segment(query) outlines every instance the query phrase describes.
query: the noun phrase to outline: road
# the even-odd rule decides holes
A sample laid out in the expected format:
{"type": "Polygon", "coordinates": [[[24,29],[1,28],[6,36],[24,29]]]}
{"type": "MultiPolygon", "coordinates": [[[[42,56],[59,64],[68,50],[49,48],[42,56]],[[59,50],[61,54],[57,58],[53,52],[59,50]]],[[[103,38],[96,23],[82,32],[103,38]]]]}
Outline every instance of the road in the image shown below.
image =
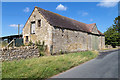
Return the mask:
{"type": "Polygon", "coordinates": [[[106,52],[99,53],[102,54],[96,58],[85,63],[71,69],[67,71],[54,76],[51,78],[118,78],[118,52],[120,52],[120,50],[118,51],[117,49],[116,51],[106,52]]]}

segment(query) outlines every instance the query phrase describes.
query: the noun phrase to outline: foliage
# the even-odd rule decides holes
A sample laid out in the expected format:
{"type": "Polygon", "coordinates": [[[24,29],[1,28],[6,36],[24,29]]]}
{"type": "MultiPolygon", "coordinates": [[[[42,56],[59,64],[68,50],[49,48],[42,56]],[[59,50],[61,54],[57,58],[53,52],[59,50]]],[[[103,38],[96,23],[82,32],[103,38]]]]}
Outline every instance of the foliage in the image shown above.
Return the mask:
{"type": "Polygon", "coordinates": [[[43,40],[42,45],[40,41],[36,41],[35,45],[38,47],[39,55],[40,56],[44,56],[45,54],[45,44],[43,40]]]}
{"type": "Polygon", "coordinates": [[[33,41],[32,43],[31,39],[28,45],[28,46],[32,46],[33,45],[33,41]]]}
{"type": "Polygon", "coordinates": [[[25,59],[19,60],[10,61],[2,62],[2,77],[5,78],[48,78],[54,75],[58,74],[71,68],[78,65],[90,60],[94,58],[99,54],[95,53],[94,53],[90,51],[87,51],[85,52],[71,53],[67,54],[52,56],[45,56],[38,58],[25,59]]]}
{"type": "Polygon", "coordinates": [[[6,41],[0,41],[0,43],[2,46],[3,47],[7,46],[8,44],[9,43],[5,40],[6,41]]]}
{"type": "Polygon", "coordinates": [[[114,47],[119,46],[120,46],[120,34],[119,33],[120,29],[120,25],[119,27],[120,23],[118,20],[120,20],[120,16],[119,16],[115,18],[114,23],[111,27],[109,27],[107,31],[103,34],[105,34],[105,43],[106,45],[110,45],[114,47]]]}
{"type": "Polygon", "coordinates": [[[8,43],[7,40],[4,41],[2,41],[2,47],[6,47],[8,45],[8,47],[13,47],[13,45],[15,45],[15,42],[14,41],[11,44],[8,43]],[[9,44],[9,45],[8,44],[9,44]]]}
{"type": "Polygon", "coordinates": [[[23,44],[22,42],[21,46],[25,46],[24,42],[23,44]]]}
{"type": "Polygon", "coordinates": [[[60,53],[61,54],[65,53],[63,52],[61,48],[60,53]]]}

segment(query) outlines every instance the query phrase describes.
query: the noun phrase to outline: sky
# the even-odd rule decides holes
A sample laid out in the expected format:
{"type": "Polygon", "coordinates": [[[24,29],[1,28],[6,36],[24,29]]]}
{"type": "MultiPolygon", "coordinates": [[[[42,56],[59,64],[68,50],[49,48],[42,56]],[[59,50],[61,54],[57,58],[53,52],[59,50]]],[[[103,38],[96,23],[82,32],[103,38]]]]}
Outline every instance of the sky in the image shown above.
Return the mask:
{"type": "Polygon", "coordinates": [[[20,24],[20,33],[22,33],[22,29],[24,26],[29,17],[33,10],[35,6],[37,6],[46,10],[52,11],[52,12],[60,14],[60,15],[68,17],[76,20],[87,24],[96,23],[98,29],[103,33],[112,25],[114,20],[118,15],[118,4],[115,2],[83,2],[2,2],[2,36],[6,36],[13,35],[17,34],[18,30],[17,32],[18,28],[17,25],[20,24]]]}

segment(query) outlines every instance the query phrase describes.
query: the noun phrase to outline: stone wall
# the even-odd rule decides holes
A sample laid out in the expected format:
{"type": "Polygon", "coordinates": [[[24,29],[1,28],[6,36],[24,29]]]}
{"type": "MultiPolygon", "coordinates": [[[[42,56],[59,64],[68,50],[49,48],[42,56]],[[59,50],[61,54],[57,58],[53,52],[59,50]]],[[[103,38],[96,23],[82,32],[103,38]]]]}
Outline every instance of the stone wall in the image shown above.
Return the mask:
{"type": "Polygon", "coordinates": [[[101,38],[102,41],[102,45],[101,43],[102,46],[101,49],[104,49],[105,47],[105,36],[101,36],[102,40],[101,38]]]}
{"type": "Polygon", "coordinates": [[[53,40],[52,52],[55,53],[62,51],[65,52],[75,52],[79,51],[92,50],[96,50],[104,48],[105,43],[104,39],[104,35],[103,37],[95,35],[90,34],[83,32],[79,31],[75,31],[66,29],[63,29],[55,27],[53,28],[53,32],[52,37],[53,35],[52,39],[53,38],[52,42],[53,40]]]}
{"type": "Polygon", "coordinates": [[[16,60],[29,58],[38,57],[39,57],[39,53],[37,47],[33,46],[26,46],[26,47],[12,48],[11,48],[7,50],[0,50],[0,53],[2,53],[0,57],[1,60],[4,61],[16,60]]]}
{"type": "Polygon", "coordinates": [[[87,50],[92,50],[92,35],[90,34],[89,33],[87,37],[88,37],[87,41],[88,39],[88,43],[87,48],[88,46],[87,50]]]}
{"type": "Polygon", "coordinates": [[[87,33],[85,33],[78,31],[67,30],[67,29],[54,28],[53,31],[53,53],[60,52],[58,51],[69,52],[73,52],[78,51],[87,50],[87,42],[88,44],[87,39],[87,33]]]}

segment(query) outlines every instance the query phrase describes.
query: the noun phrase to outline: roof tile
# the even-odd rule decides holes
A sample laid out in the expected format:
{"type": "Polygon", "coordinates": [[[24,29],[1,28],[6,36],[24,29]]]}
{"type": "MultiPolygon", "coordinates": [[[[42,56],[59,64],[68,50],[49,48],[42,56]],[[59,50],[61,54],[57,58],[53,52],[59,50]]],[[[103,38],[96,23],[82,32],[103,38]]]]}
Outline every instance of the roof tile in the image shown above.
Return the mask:
{"type": "MultiPolygon", "coordinates": [[[[41,14],[45,17],[45,20],[46,18],[48,22],[53,26],[59,27],[62,28],[75,30],[82,31],[86,32],[91,33],[92,27],[92,26],[96,24],[96,23],[91,24],[87,24],[74,20],[64,16],[62,16],[56,13],[54,13],[50,11],[42,9],[43,8],[36,7],[41,14]]],[[[99,32],[101,36],[101,32],[99,30],[99,32]]]]}

